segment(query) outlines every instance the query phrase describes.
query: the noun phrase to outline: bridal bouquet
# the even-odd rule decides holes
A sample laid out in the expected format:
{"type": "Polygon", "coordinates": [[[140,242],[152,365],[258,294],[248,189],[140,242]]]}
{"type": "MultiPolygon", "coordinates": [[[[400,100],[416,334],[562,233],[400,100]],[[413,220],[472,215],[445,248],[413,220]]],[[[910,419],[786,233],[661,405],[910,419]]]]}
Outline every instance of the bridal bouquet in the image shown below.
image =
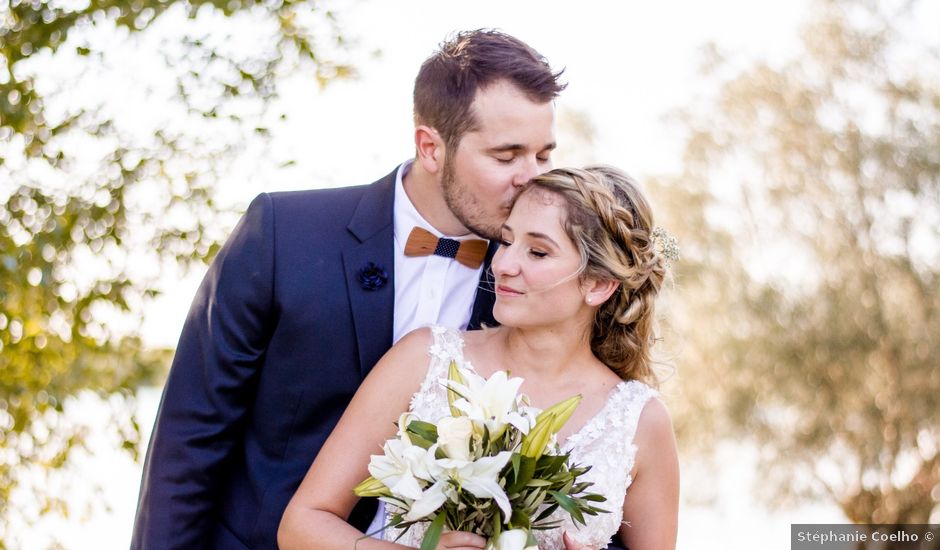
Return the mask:
{"type": "Polygon", "coordinates": [[[510,378],[500,370],[487,379],[452,362],[445,382],[451,415],[433,424],[406,412],[398,421],[398,436],[385,442],[383,455],[372,455],[369,467],[370,476],[354,489],[358,496],[378,497],[393,507],[388,526],[406,530],[419,523],[430,523],[421,544],[422,550],[435,548],[443,529],[475,532],[489,539],[488,548],[519,549],[536,547],[533,530],[555,528],[561,523],[549,518],[560,506],[577,523],[584,524],[584,516],[606,511],[591,504],[606,500],[601,495],[586,492],[591,483],[578,480],[590,468],[572,465],[568,454],[560,454],[555,435],[567,421],[579,403],[580,396],[569,398],[543,411],[530,407],[526,396],[519,393],[522,378],[510,378]]]}

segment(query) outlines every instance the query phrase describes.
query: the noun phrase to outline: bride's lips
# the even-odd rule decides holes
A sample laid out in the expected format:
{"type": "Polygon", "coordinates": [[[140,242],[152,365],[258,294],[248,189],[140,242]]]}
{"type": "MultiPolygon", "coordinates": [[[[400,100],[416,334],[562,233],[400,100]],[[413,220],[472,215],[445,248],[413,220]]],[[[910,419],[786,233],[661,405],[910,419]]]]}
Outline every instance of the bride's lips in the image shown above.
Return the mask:
{"type": "Polygon", "coordinates": [[[524,294],[524,293],[505,285],[496,285],[496,293],[497,295],[510,297],[515,296],[520,296],[524,294]]]}

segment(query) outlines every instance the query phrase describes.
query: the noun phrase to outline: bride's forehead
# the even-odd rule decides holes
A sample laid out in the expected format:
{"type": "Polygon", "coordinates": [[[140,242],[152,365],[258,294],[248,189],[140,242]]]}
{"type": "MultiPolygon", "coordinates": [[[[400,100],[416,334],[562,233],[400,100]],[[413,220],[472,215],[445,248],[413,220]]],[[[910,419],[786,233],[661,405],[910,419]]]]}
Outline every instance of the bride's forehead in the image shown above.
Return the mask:
{"type": "Polygon", "coordinates": [[[537,230],[541,232],[556,234],[560,232],[564,234],[564,223],[567,217],[567,206],[565,200],[560,196],[554,193],[539,190],[523,192],[515,202],[506,223],[515,231],[522,229],[529,231],[537,230]]]}
{"type": "Polygon", "coordinates": [[[515,201],[512,212],[529,215],[544,216],[552,216],[552,219],[559,216],[563,216],[566,211],[566,204],[564,198],[559,194],[541,189],[526,189],[515,201]]]}

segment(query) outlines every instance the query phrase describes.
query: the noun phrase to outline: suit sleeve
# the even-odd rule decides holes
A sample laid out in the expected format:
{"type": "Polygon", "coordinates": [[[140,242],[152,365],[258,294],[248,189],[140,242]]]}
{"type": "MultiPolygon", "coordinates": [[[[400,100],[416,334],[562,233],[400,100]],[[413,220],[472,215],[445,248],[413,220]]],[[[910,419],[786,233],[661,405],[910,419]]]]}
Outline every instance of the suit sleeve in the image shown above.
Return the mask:
{"type": "Polygon", "coordinates": [[[136,549],[197,548],[206,545],[212,512],[219,494],[219,472],[240,436],[245,415],[254,398],[258,374],[277,317],[272,305],[274,265],[274,214],[270,196],[262,194],[255,199],[213,262],[191,306],[166,383],[145,463],[131,548],[136,549]]]}

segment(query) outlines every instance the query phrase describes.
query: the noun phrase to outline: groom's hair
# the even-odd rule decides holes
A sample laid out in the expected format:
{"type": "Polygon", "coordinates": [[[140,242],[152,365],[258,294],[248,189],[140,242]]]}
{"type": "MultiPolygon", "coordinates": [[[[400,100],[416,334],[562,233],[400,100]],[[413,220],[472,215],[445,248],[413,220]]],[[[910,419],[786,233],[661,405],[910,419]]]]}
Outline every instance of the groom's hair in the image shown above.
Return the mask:
{"type": "Polygon", "coordinates": [[[465,133],[476,129],[477,122],[471,108],[477,92],[502,79],[510,82],[536,103],[545,103],[554,99],[567,86],[559,80],[563,71],[553,72],[546,59],[532,48],[517,38],[491,28],[460,32],[441,44],[438,50],[423,63],[416,78],[414,90],[414,116],[416,124],[423,124],[436,129],[449,149],[456,147],[465,133]]]}

